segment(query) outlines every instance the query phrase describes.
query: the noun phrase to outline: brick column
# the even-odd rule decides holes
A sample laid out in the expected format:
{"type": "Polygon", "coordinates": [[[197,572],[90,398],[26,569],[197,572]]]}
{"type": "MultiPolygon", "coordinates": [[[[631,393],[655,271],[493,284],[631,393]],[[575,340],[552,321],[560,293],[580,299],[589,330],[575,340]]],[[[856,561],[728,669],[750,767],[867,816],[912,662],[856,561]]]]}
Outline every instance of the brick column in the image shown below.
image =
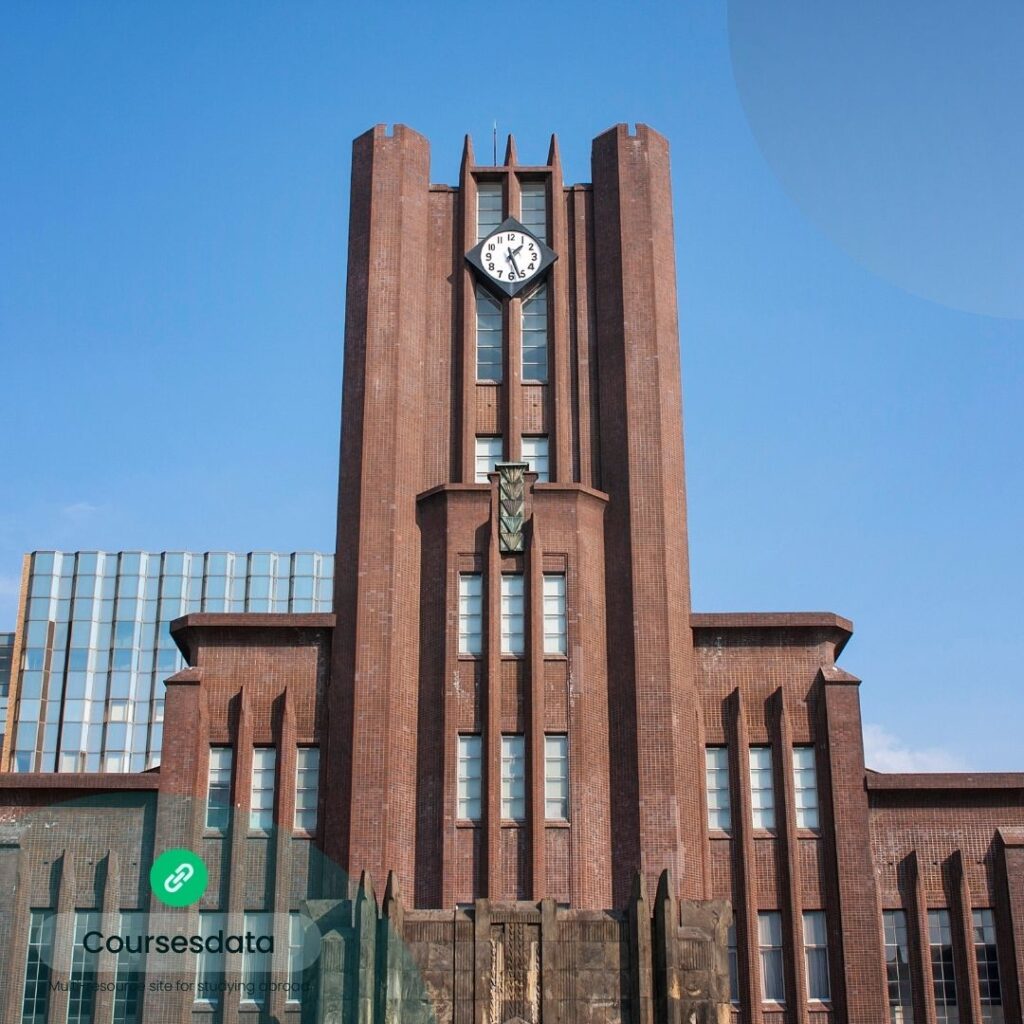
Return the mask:
{"type": "Polygon", "coordinates": [[[842,934],[842,972],[833,971],[834,980],[841,982],[832,996],[838,1016],[845,1012],[847,1024],[875,1024],[887,1016],[884,958],[876,916],[878,903],[869,835],[869,813],[866,789],[859,696],[859,680],[839,668],[821,668],[816,684],[821,692],[819,737],[824,737],[824,757],[818,774],[827,773],[832,835],[825,848],[831,856],[839,927],[833,934],[842,934]]]}
{"type": "Polygon", "coordinates": [[[337,619],[328,702],[330,726],[324,776],[336,781],[337,799],[327,805],[325,854],[354,876],[364,870],[381,879],[394,867],[403,891],[415,892],[417,711],[419,660],[419,533],[415,504],[422,474],[423,349],[426,326],[429,225],[429,145],[422,136],[398,124],[390,136],[380,124],[354,141],[347,289],[335,605],[337,619]]]}
{"type": "Polygon", "coordinates": [[[694,680],[682,435],[682,407],[669,158],[667,140],[642,124],[633,136],[622,124],[594,139],[592,152],[597,342],[600,365],[601,482],[610,499],[606,523],[609,678],[612,716],[617,725],[611,750],[616,904],[626,901],[635,869],[643,869],[650,889],[669,868],[680,897],[702,899],[706,894],[702,848],[707,832],[701,811],[704,771],[699,739],[699,709],[694,680]]]}

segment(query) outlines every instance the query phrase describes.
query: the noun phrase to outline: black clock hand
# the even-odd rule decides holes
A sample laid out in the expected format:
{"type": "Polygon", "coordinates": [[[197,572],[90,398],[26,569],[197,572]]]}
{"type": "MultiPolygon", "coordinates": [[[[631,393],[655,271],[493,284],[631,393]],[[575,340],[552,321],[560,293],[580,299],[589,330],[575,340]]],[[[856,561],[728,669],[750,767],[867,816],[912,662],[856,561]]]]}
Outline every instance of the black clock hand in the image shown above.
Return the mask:
{"type": "MultiPolygon", "coordinates": [[[[506,256],[507,260],[511,263],[514,270],[517,276],[520,274],[518,267],[515,260],[515,256],[511,248],[508,248],[506,256]]],[[[517,253],[520,250],[516,250],[517,253]]]]}

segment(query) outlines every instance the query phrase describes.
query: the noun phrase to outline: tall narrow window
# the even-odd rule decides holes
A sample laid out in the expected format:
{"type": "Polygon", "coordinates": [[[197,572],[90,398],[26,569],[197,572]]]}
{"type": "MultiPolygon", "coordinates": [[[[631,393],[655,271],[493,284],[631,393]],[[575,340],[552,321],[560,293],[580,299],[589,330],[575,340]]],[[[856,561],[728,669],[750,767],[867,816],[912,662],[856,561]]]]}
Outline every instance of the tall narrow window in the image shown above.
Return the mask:
{"type": "Polygon", "coordinates": [[[502,739],[501,800],[501,815],[503,819],[524,820],[526,816],[525,769],[525,741],[523,735],[504,735],[502,739]]]}
{"type": "Polygon", "coordinates": [[[796,823],[799,828],[814,829],[819,828],[819,815],[815,755],[814,748],[809,746],[800,746],[793,749],[794,794],[795,798],[796,823]]]}
{"type": "Polygon", "coordinates": [[[568,739],[566,735],[546,735],[545,740],[545,817],[550,820],[567,820],[569,816],[569,781],[568,758],[568,739]]]}
{"type": "MultiPolygon", "coordinates": [[[[142,995],[145,982],[145,953],[140,949],[131,952],[126,946],[117,953],[113,1017],[112,1024],[140,1024],[142,995]]],[[[147,914],[143,911],[127,911],[120,914],[120,935],[146,935],[147,914]]]]}
{"type": "Polygon", "coordinates": [[[503,574],[501,580],[501,650],[502,654],[522,655],[525,648],[524,617],[524,585],[523,576],[519,574],[503,574]]]}
{"type": "Polygon", "coordinates": [[[900,909],[884,911],[883,918],[889,1011],[889,1024],[912,1024],[914,1019],[912,985],[910,970],[906,912],[900,909]]]}
{"type": "Polygon", "coordinates": [[[231,747],[211,747],[209,756],[206,825],[206,829],[222,831],[227,830],[230,820],[233,752],[231,747]]]}
{"type": "Polygon", "coordinates": [[[709,746],[705,750],[706,770],[706,786],[709,828],[728,831],[731,827],[731,808],[729,774],[728,749],[723,746],[709,746]]]}
{"type": "Polygon", "coordinates": [[[753,823],[754,829],[775,829],[775,819],[773,773],[771,748],[767,746],[756,746],[749,749],[751,799],[753,823]]]}
{"type": "Polygon", "coordinates": [[[521,193],[521,223],[536,237],[542,241],[547,241],[547,213],[546,186],[544,182],[522,182],[520,187],[521,193]]]}
{"type": "Polygon", "coordinates": [[[482,578],[480,574],[460,574],[459,582],[459,653],[466,655],[480,655],[483,649],[482,578]]]}
{"type": "Polygon", "coordinates": [[[55,911],[43,909],[30,911],[29,929],[21,1020],[23,1024],[46,1024],[50,990],[50,980],[54,938],[55,911]]]}
{"type": "Polygon", "coordinates": [[[546,382],[548,378],[548,357],[547,284],[541,284],[522,304],[522,380],[530,382],[546,382]]]}
{"type": "Polygon", "coordinates": [[[503,220],[503,190],[501,182],[480,181],[477,185],[477,221],[478,241],[482,239],[501,224],[503,220]]]}
{"type": "Polygon", "coordinates": [[[92,1024],[97,988],[98,952],[90,952],[84,942],[85,935],[100,929],[100,913],[96,911],[76,911],[75,916],[74,942],[69,980],[68,1013],[67,1018],[68,1024],[92,1024]]]}
{"type": "Polygon", "coordinates": [[[299,912],[290,912],[289,917],[288,960],[287,978],[289,987],[287,1001],[291,1003],[301,1003],[306,993],[306,985],[313,980],[306,972],[315,957],[313,942],[319,940],[319,933],[314,937],[308,930],[315,927],[305,915],[299,912]],[[307,954],[306,943],[310,942],[311,950],[307,954]]]}
{"type": "Polygon", "coordinates": [[[482,744],[480,735],[464,734],[458,736],[457,765],[457,815],[459,819],[477,821],[482,818],[482,744]]]}
{"type": "Polygon", "coordinates": [[[317,827],[318,789],[320,761],[320,752],[318,747],[300,747],[297,752],[296,771],[296,784],[294,822],[295,829],[313,833],[317,827]]]}
{"type": "Polygon", "coordinates": [[[564,574],[544,574],[543,582],[544,653],[549,654],[567,654],[566,584],[566,580],[564,574]]]}
{"type": "Polygon", "coordinates": [[[503,459],[503,439],[499,436],[477,436],[476,441],[475,459],[476,477],[476,483],[488,483],[488,474],[494,471],[495,465],[503,459]]]}
{"type": "Polygon", "coordinates": [[[781,914],[777,911],[766,911],[758,913],[758,922],[762,991],[762,997],[765,1002],[783,1003],[785,999],[781,914]]]}
{"type": "Polygon", "coordinates": [[[936,1007],[937,1024],[959,1024],[958,996],[956,986],[950,916],[947,909],[928,910],[929,937],[933,987],[936,1007]]]}
{"type": "Polygon", "coordinates": [[[1003,1024],[1004,1018],[996,940],[996,932],[994,915],[992,909],[975,909],[972,914],[973,922],[973,941],[978,974],[980,999],[982,1014],[982,1024],[1003,1024]]]}
{"type": "Polygon", "coordinates": [[[549,448],[547,436],[522,436],[522,461],[528,464],[528,471],[537,473],[539,482],[549,482],[549,448]]]}
{"type": "Polygon", "coordinates": [[[811,1000],[826,1002],[831,1000],[830,987],[826,917],[825,912],[818,910],[803,912],[804,949],[808,997],[811,1000]]]}
{"type": "Polygon", "coordinates": [[[478,287],[476,293],[477,381],[502,381],[503,363],[503,325],[502,308],[499,302],[487,293],[482,287],[478,287]]]}
{"type": "Polygon", "coordinates": [[[739,974],[737,932],[736,923],[734,919],[728,928],[727,939],[730,997],[731,1002],[736,1005],[740,1004],[739,985],[739,974]]]}
{"type": "Polygon", "coordinates": [[[273,827],[274,819],[276,760],[276,750],[272,747],[259,747],[254,749],[253,760],[250,811],[250,830],[268,832],[273,827]]]}
{"type": "Polygon", "coordinates": [[[199,911],[199,932],[204,941],[201,950],[197,955],[195,1001],[215,1006],[219,1005],[225,981],[225,956],[218,944],[205,942],[225,929],[225,915],[218,911],[199,911]],[[217,951],[211,952],[210,945],[217,951]]]}
{"type": "Polygon", "coordinates": [[[255,937],[251,944],[248,940],[242,956],[241,1000],[262,1005],[266,1000],[270,986],[271,958],[271,951],[260,948],[259,938],[272,935],[273,914],[258,912],[246,912],[243,918],[244,932],[255,937]]]}

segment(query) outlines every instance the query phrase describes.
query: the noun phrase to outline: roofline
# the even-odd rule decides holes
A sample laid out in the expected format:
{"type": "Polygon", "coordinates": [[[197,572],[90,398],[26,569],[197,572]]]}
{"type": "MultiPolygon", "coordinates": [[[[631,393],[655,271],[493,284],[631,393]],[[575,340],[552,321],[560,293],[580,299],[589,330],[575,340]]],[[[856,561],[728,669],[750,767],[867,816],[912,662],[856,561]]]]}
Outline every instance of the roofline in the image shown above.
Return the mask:
{"type": "Polygon", "coordinates": [[[336,619],[334,613],[191,613],[172,620],[169,627],[173,639],[188,662],[192,663],[189,639],[199,631],[216,629],[225,630],[310,630],[333,629],[336,619]]]}
{"type": "Polygon", "coordinates": [[[804,631],[809,632],[825,630],[834,632],[836,638],[835,657],[839,656],[854,632],[853,621],[831,612],[720,612],[716,613],[691,613],[690,620],[692,629],[711,632],[734,631],[804,631]]]}
{"type": "Polygon", "coordinates": [[[866,789],[870,792],[884,792],[907,791],[911,792],[962,791],[1003,791],[1024,790],[1024,773],[1009,772],[967,773],[883,773],[868,769],[865,778],[866,789]]]}

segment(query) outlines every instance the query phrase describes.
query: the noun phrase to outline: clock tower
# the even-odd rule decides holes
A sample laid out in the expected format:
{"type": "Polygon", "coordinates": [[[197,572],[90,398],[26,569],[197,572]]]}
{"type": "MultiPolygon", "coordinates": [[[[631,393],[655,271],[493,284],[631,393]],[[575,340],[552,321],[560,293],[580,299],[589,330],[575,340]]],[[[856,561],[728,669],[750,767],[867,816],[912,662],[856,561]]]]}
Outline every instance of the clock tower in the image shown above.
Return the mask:
{"type": "Polygon", "coordinates": [[[479,165],[467,138],[457,187],[430,184],[428,141],[405,126],[377,127],[354,141],[346,319],[333,662],[327,697],[327,854],[352,875],[394,873],[410,906],[445,909],[476,900],[554,900],[580,909],[623,906],[638,871],[652,889],[667,868],[677,897],[704,899],[708,890],[704,761],[691,629],[675,271],[668,143],[649,127],[618,125],[593,141],[591,184],[565,185],[555,138],[543,165],[521,164],[511,137],[501,166],[479,165]]]}

